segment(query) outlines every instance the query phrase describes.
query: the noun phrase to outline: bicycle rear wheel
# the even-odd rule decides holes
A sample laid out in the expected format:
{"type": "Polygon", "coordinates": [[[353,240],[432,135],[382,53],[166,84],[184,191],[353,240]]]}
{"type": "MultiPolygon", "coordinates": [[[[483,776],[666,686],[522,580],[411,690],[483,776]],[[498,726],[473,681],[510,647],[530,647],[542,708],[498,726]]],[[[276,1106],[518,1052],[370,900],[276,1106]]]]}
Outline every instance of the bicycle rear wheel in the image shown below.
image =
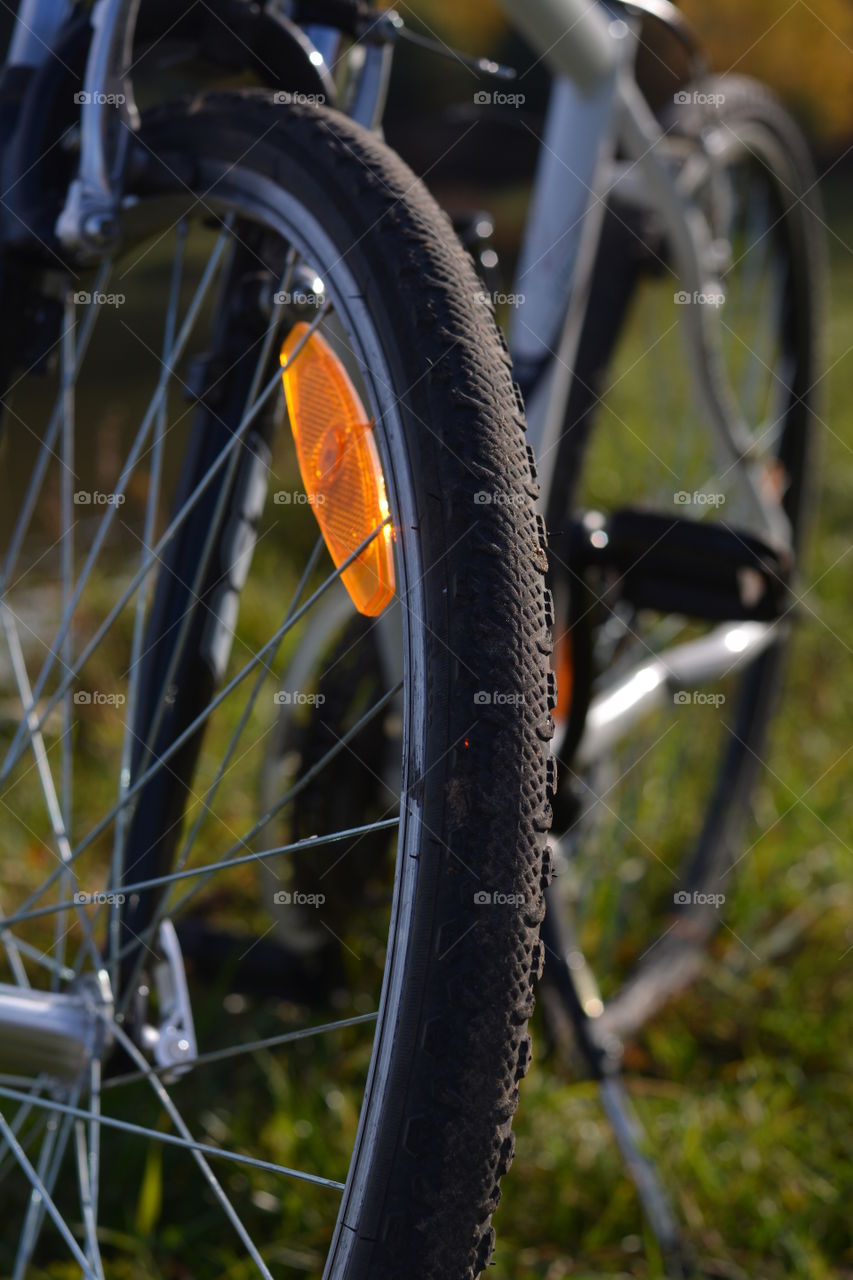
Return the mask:
{"type": "MultiPolygon", "coordinates": [[[[694,306],[718,307],[723,341],[720,364],[710,372],[749,426],[761,487],[788,522],[787,548],[795,576],[809,505],[819,381],[820,246],[812,169],[801,133],[770,94],[749,80],[729,77],[688,86],[664,119],[669,139],[678,139],[685,176],[693,165],[693,199],[708,221],[719,258],[720,297],[696,298],[683,294],[666,236],[652,219],[610,199],[548,518],[549,529],[579,528],[581,517],[595,512],[583,538],[600,525],[600,540],[614,534],[613,513],[622,512],[622,529],[653,529],[636,556],[601,572],[556,549],[551,562],[558,616],[557,673],[573,690],[558,711],[560,875],[550,893],[548,945],[569,958],[585,1008],[603,1042],[630,1035],[697,974],[730,886],[730,873],[747,851],[744,840],[751,799],[761,778],[768,729],[781,681],[791,622],[790,600],[777,621],[743,624],[747,597],[713,614],[710,574],[720,546],[696,555],[668,609],[631,601],[631,593],[667,535],[694,536],[676,517],[715,526],[737,553],[759,534],[744,482],[746,463],[721,467],[687,371],[682,338],[685,314],[694,306]],[[731,645],[731,662],[722,679],[703,683],[699,645],[709,638],[731,645]],[[646,699],[645,714],[625,717],[626,734],[592,740],[589,727],[646,699]]],[[[781,588],[779,573],[771,564],[765,582],[781,588]]],[[[743,590],[757,584],[743,569],[743,590]]]]}

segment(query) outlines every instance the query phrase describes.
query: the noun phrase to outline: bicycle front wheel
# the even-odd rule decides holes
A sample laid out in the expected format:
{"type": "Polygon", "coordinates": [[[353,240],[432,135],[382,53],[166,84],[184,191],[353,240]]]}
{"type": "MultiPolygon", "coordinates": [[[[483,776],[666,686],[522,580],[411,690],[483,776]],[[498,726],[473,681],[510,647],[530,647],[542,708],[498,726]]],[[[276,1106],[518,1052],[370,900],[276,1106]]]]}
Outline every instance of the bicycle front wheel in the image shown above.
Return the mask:
{"type": "MultiPolygon", "coordinates": [[[[3,432],[21,447],[4,503],[3,624],[8,650],[4,701],[2,785],[9,830],[2,857],[3,958],[0,1017],[21,1032],[0,1059],[0,1176],[4,1177],[3,1274],[66,1274],[69,1259],[92,1277],[308,1275],[353,1279],[475,1277],[489,1260],[499,1180],[512,1158],[511,1122],[525,1068],[545,885],[548,602],[522,414],[492,315],[472,301],[479,285],[446,220],[411,173],[379,141],[339,115],[250,93],[214,96],[146,116],[129,164],[126,237],[121,254],[66,290],[57,369],[37,382],[19,369],[3,432]],[[259,906],[256,875],[295,850],[264,846],[261,834],[348,755],[371,766],[360,737],[392,703],[400,710],[398,793],[367,814],[355,788],[345,815],[338,795],[299,853],[375,841],[390,905],[334,923],[348,965],[333,991],[287,972],[288,952],[267,938],[298,904],[324,929],[323,895],[272,885],[259,906]],[[329,590],[343,583],[371,621],[394,601],[398,675],[323,752],[294,769],[259,821],[253,804],[270,731],[283,701],[322,718],[323,703],[277,680],[329,590]],[[40,1056],[15,1009],[38,1010],[58,1053],[40,1056]]],[[[35,266],[26,288],[44,286],[35,266]]]]}

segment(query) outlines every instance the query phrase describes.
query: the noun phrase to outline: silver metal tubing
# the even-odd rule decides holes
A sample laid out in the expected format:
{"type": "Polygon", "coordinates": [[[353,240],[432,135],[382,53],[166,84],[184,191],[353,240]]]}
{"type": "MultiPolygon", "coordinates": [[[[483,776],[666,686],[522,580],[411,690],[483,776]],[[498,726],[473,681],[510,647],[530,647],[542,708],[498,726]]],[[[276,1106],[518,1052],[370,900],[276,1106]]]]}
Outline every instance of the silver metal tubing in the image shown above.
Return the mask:
{"type": "Polygon", "coordinates": [[[611,19],[601,5],[587,0],[501,0],[502,6],[512,22],[537,52],[542,51],[542,55],[555,74],[570,78],[587,91],[591,90],[614,69],[618,56],[611,33],[611,19]]]}
{"type": "MultiPolygon", "coordinates": [[[[132,61],[132,45],[139,0],[98,0],[92,11],[93,34],[86,65],[83,90],[80,96],[81,116],[81,142],[79,171],[69,188],[66,204],[57,221],[56,234],[67,248],[99,253],[117,241],[119,231],[117,219],[118,196],[113,182],[120,158],[110,140],[112,117],[116,110],[130,130],[138,126],[138,116],[126,70],[132,61]]],[[[125,146],[129,135],[126,129],[119,132],[119,147],[125,146]]]]}
{"type": "Polygon", "coordinates": [[[667,704],[714,698],[715,694],[703,695],[696,687],[739,670],[748,665],[781,636],[778,626],[763,623],[744,622],[724,624],[700,639],[675,646],[633,668],[593,696],[587,715],[583,734],[575,756],[578,768],[589,764],[603,755],[649,711],[667,704]]]}
{"type": "Polygon", "coordinates": [[[368,43],[355,47],[350,55],[351,61],[359,60],[358,66],[352,65],[356,72],[354,92],[348,108],[350,117],[368,129],[377,130],[381,127],[387,97],[394,51],[394,45],[391,41],[384,43],[368,43]]]}
{"type": "Polygon", "coordinates": [[[647,1153],[649,1141],[635,1110],[631,1099],[620,1076],[609,1076],[601,1082],[599,1088],[602,1104],[625,1162],[629,1175],[634,1183],[654,1234],[666,1255],[678,1252],[680,1239],[678,1224],[670,1200],[655,1163],[647,1153]]]}
{"type": "Polygon", "coordinates": [[[6,61],[10,65],[36,67],[43,63],[56,43],[58,34],[71,13],[73,6],[66,0],[23,0],[18,7],[6,61]]]}
{"type": "MultiPolygon", "coordinates": [[[[707,294],[720,290],[711,268],[711,230],[698,208],[679,191],[660,145],[663,136],[659,124],[632,77],[624,74],[618,81],[620,105],[616,123],[625,151],[651,193],[670,242],[679,289],[691,294],[707,294]]],[[[739,478],[763,533],[777,547],[787,549],[791,546],[791,525],[778,501],[768,500],[762,491],[759,470],[751,460],[756,441],[723,374],[724,365],[720,347],[720,320],[714,307],[685,307],[682,319],[697,403],[715,435],[720,466],[725,470],[739,463],[739,478]]]]}
{"type": "Polygon", "coordinates": [[[105,1046],[104,1006],[110,1006],[109,988],[103,975],[96,978],[88,977],[81,982],[76,990],[66,993],[43,991],[0,984],[0,1073],[33,1078],[43,1076],[64,1083],[78,1081],[93,1059],[101,1054],[105,1046]]]}

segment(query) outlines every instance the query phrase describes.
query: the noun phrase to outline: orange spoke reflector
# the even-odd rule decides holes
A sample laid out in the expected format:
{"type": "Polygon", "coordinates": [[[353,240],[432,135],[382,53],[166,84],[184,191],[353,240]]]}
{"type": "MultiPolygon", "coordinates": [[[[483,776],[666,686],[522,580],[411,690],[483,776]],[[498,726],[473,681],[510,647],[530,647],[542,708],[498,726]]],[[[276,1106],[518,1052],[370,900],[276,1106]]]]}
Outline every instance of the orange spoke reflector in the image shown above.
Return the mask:
{"type": "Polygon", "coordinates": [[[556,642],[552,660],[557,680],[557,704],[552,714],[556,724],[561,724],[569,720],[574,681],[574,672],[571,633],[568,629],[556,642]]]}
{"type": "MultiPolygon", "coordinates": [[[[280,352],[284,391],[303,485],[324,539],[337,568],[390,516],[385,481],[369,418],[343,364],[322,335],[316,331],[307,338],[291,364],[289,359],[310,326],[300,321],[290,332],[280,352]]],[[[395,583],[393,559],[393,530],[389,521],[340,576],[358,612],[377,617],[393,598],[395,583]]]]}

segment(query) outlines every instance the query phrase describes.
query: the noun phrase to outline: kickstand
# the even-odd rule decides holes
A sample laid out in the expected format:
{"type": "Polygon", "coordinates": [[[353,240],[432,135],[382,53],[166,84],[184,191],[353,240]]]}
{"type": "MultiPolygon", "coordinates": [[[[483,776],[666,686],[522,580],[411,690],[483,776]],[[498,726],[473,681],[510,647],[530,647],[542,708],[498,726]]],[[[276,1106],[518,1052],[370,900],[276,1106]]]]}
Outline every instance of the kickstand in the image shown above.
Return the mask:
{"type": "Polygon", "coordinates": [[[603,1108],[611,1127],[627,1173],[633,1183],[649,1226],[659,1246],[669,1280],[688,1280],[696,1275],[668,1193],[655,1163],[648,1153],[650,1143],[624,1084],[621,1069],[621,1044],[612,1037],[605,1044],[596,1033],[596,1019],[589,1010],[600,1014],[603,1007],[592,972],[578,948],[566,944],[564,922],[557,923],[556,904],[551,897],[542,928],[542,935],[546,948],[547,981],[552,984],[571,1022],[574,1041],[590,1077],[597,1082],[603,1108]]]}

